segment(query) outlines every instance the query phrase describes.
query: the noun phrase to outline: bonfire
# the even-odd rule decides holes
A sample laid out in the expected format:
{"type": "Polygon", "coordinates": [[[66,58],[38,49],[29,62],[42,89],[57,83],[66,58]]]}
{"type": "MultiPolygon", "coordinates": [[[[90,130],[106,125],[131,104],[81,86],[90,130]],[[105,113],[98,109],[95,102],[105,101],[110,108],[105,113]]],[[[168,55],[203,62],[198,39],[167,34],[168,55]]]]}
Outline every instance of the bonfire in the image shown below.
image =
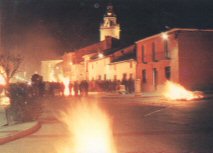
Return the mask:
{"type": "Polygon", "coordinates": [[[79,102],[79,101],[74,104],[65,112],[61,113],[60,120],[65,124],[69,134],[69,140],[59,148],[62,148],[57,152],[64,153],[71,153],[69,152],[78,153],[116,153],[115,145],[114,142],[112,129],[111,125],[111,121],[109,117],[106,112],[103,111],[97,104],[93,102],[86,102],[88,101],[79,102]]]}
{"type": "Polygon", "coordinates": [[[198,91],[190,91],[186,89],[182,86],[179,84],[169,81],[167,81],[165,85],[163,93],[164,97],[168,98],[166,99],[175,100],[188,100],[199,99],[204,98],[204,96],[202,92],[198,91]]]}

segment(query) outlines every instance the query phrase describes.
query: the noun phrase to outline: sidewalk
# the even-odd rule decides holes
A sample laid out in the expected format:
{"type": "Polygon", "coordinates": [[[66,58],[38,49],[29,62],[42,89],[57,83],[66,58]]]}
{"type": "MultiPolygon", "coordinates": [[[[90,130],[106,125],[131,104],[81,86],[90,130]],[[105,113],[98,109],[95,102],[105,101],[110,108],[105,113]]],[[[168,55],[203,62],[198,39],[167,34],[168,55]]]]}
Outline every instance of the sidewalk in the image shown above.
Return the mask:
{"type": "Polygon", "coordinates": [[[33,133],[38,130],[41,126],[41,124],[39,122],[35,121],[31,122],[28,122],[20,124],[17,124],[9,126],[1,126],[0,129],[0,145],[11,141],[14,140],[18,139],[33,133]]]}

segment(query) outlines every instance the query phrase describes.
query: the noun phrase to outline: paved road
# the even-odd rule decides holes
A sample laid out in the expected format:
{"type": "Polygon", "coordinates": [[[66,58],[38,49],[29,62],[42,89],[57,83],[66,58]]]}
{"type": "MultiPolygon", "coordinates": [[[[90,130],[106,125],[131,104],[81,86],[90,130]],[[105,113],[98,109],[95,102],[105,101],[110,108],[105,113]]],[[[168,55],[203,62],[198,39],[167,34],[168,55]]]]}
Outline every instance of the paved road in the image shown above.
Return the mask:
{"type": "MultiPolygon", "coordinates": [[[[113,118],[113,129],[118,153],[193,153],[213,153],[213,100],[209,99],[192,102],[183,101],[177,102],[171,102],[168,106],[168,102],[156,98],[130,98],[126,97],[122,98],[110,97],[104,97],[102,98],[89,98],[90,103],[95,101],[99,101],[100,106],[107,111],[111,118],[113,118]],[[149,105],[147,103],[161,101],[161,105],[149,105]]],[[[42,127],[38,132],[26,137],[0,146],[0,153],[62,153],[55,148],[57,148],[68,141],[68,134],[65,126],[54,118],[59,110],[64,110],[68,107],[70,103],[74,103],[78,102],[78,99],[72,99],[68,98],[64,99],[60,98],[48,98],[43,101],[43,113],[40,119],[43,122],[42,127]]]]}

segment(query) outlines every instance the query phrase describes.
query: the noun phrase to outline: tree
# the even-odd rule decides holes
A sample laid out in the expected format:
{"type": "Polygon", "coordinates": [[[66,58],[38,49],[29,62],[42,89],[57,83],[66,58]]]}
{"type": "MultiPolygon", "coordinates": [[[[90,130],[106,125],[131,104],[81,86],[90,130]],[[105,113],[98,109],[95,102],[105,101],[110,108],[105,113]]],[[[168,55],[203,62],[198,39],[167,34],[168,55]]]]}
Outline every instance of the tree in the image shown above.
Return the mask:
{"type": "Polygon", "coordinates": [[[18,69],[19,68],[22,61],[22,57],[20,55],[6,54],[0,54],[0,75],[5,79],[6,85],[6,89],[8,88],[9,84],[9,83],[11,79],[16,73],[18,69]]]}
{"type": "MultiPolygon", "coordinates": [[[[10,80],[16,73],[22,61],[22,58],[18,55],[4,54],[0,54],[0,74],[3,79],[4,79],[5,83],[6,84],[2,87],[4,88],[3,91],[3,97],[8,97],[8,92],[10,95],[9,90],[9,84],[10,80]],[[6,95],[5,93],[4,91],[6,91],[6,95]]],[[[10,124],[12,121],[9,116],[10,116],[9,110],[11,110],[11,108],[6,108],[5,111],[6,118],[7,122],[7,124],[10,124]]],[[[17,112],[17,111],[18,110],[14,111],[17,112]]]]}

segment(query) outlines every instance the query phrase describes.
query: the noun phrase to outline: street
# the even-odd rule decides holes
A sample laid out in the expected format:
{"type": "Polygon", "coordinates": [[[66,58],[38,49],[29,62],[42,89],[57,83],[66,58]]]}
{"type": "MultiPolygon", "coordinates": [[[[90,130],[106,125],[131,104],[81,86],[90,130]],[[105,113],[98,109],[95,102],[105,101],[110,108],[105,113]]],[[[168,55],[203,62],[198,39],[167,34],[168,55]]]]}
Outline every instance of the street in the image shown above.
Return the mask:
{"type": "Polygon", "coordinates": [[[192,101],[181,101],[171,102],[158,98],[141,98],[127,97],[101,97],[75,98],[71,97],[67,98],[57,97],[50,97],[42,100],[43,112],[39,120],[42,122],[42,126],[40,130],[33,134],[23,138],[5,144],[0,146],[0,153],[57,153],[61,152],[57,148],[62,144],[68,142],[68,132],[63,124],[56,119],[58,112],[66,110],[70,103],[77,103],[79,100],[92,102],[97,101],[100,107],[108,113],[113,122],[113,131],[118,153],[196,153],[213,153],[213,104],[211,98],[202,100],[192,101]],[[150,105],[150,102],[160,101],[160,103],[150,105]]]}

